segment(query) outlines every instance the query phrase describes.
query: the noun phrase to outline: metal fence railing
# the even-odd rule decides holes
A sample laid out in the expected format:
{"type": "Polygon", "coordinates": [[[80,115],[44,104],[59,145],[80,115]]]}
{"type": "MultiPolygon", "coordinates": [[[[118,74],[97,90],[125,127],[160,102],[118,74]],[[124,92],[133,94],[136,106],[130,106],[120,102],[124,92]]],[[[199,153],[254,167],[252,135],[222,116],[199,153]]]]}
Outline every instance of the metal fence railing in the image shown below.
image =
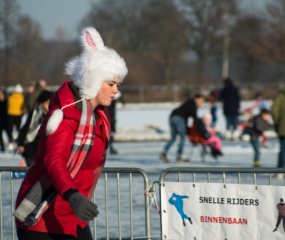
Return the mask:
{"type": "MultiPolygon", "coordinates": [[[[154,224],[150,223],[153,216],[150,211],[151,206],[149,196],[144,194],[146,189],[151,189],[155,195],[155,189],[161,189],[163,182],[192,182],[193,184],[203,182],[230,184],[228,183],[242,184],[265,185],[284,185],[284,181],[277,180],[274,174],[284,173],[285,169],[280,168],[198,168],[176,167],[166,169],[160,174],[159,179],[150,186],[148,175],[144,170],[137,168],[105,168],[97,184],[95,193],[93,199],[99,207],[100,214],[90,225],[95,240],[108,239],[161,239],[161,229],[158,228],[161,223],[160,216],[154,215],[158,220],[154,224]],[[158,238],[151,235],[156,231],[158,238]],[[155,224],[159,225],[154,231],[155,224]]],[[[16,239],[14,220],[12,214],[17,193],[23,178],[28,168],[18,167],[0,167],[0,240],[12,240],[16,239]]],[[[162,199],[159,195],[158,203],[162,199]]]]}
{"type": "MultiPolygon", "coordinates": [[[[150,239],[151,234],[150,211],[150,207],[147,203],[148,199],[144,194],[144,190],[148,188],[149,184],[148,176],[143,170],[136,168],[105,168],[97,184],[95,193],[93,199],[99,207],[100,214],[94,221],[90,222],[90,226],[93,233],[94,239],[150,239]]],[[[14,208],[16,196],[23,178],[28,168],[18,167],[0,167],[0,240],[16,239],[15,224],[12,215],[14,208]]]]}

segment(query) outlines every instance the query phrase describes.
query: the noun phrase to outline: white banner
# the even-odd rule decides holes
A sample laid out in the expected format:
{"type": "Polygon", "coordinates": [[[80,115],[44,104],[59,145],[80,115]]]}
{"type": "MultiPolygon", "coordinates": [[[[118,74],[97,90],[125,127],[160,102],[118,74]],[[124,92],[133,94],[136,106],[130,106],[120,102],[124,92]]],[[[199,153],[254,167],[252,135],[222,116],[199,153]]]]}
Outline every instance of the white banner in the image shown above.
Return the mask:
{"type": "Polygon", "coordinates": [[[161,185],[161,207],[162,229],[162,239],[189,240],[264,240],[285,239],[285,215],[282,219],[280,211],[285,214],[285,204],[280,204],[280,201],[285,200],[285,187],[275,186],[261,186],[237,184],[201,183],[166,182],[161,185]],[[278,219],[280,222],[276,231],[278,219]],[[276,209],[278,204],[280,212],[276,209]]]}

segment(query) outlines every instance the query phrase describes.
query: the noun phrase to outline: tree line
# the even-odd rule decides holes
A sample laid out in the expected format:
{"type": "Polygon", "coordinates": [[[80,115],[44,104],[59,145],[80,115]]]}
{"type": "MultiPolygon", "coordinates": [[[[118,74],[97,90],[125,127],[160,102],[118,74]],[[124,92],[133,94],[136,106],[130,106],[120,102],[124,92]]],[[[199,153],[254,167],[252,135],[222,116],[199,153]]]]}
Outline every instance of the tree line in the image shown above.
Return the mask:
{"type": "MultiPolygon", "coordinates": [[[[131,0],[99,0],[90,4],[90,9],[78,24],[78,37],[82,28],[88,25],[93,26],[99,30],[106,45],[115,49],[125,58],[129,72],[124,84],[132,86],[155,85],[178,85],[220,84],[223,77],[230,76],[239,83],[251,85],[269,82],[276,85],[283,83],[285,75],[284,63],[285,59],[285,0],[273,0],[266,6],[265,13],[249,13],[241,10],[237,0],[148,0],[141,1],[131,0]]],[[[66,77],[63,72],[65,62],[80,52],[80,47],[77,39],[68,39],[63,28],[57,28],[54,39],[50,40],[44,39],[39,24],[29,16],[21,14],[21,10],[16,0],[0,0],[0,86],[6,86],[20,83],[24,85],[42,78],[46,79],[50,85],[59,85],[66,77]]]]}

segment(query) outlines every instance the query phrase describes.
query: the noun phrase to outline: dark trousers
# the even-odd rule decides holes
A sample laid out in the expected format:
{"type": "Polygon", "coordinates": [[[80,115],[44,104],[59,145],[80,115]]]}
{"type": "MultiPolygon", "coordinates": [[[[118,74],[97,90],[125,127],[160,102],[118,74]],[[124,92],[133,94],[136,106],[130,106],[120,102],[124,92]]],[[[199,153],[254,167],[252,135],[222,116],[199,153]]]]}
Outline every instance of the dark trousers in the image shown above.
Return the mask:
{"type": "Polygon", "coordinates": [[[283,227],[285,231],[285,216],[280,216],[279,214],[278,217],[276,225],[276,230],[278,228],[281,222],[282,219],[283,221],[283,227]]]}
{"type": "MultiPolygon", "coordinates": [[[[12,136],[13,136],[13,129],[15,125],[17,131],[19,132],[20,129],[22,116],[16,116],[8,115],[7,120],[9,135],[12,136]]],[[[12,141],[9,138],[10,142],[12,141]]]]}
{"type": "Polygon", "coordinates": [[[9,142],[12,142],[13,138],[12,140],[12,135],[10,135],[10,132],[9,132],[7,127],[6,126],[4,127],[0,127],[0,147],[2,151],[5,151],[4,143],[3,139],[3,135],[4,131],[5,131],[8,137],[9,142]]]}
{"type": "Polygon", "coordinates": [[[79,227],[77,227],[77,237],[71,236],[73,235],[59,234],[54,234],[39,232],[26,230],[18,228],[17,229],[17,235],[19,240],[93,240],[92,235],[90,229],[91,228],[87,225],[88,226],[83,229],[82,229],[79,227]]]}
{"type": "Polygon", "coordinates": [[[259,161],[260,159],[260,144],[259,137],[252,137],[251,135],[250,142],[253,148],[254,152],[254,156],[253,160],[255,161],[259,161]]]}
{"type": "Polygon", "coordinates": [[[235,131],[237,127],[238,115],[225,115],[226,117],[226,126],[227,130],[231,130],[235,131]]]}
{"type": "Polygon", "coordinates": [[[285,167],[284,166],[285,160],[285,137],[279,137],[280,149],[278,157],[278,166],[276,167],[281,168],[285,167]]]}

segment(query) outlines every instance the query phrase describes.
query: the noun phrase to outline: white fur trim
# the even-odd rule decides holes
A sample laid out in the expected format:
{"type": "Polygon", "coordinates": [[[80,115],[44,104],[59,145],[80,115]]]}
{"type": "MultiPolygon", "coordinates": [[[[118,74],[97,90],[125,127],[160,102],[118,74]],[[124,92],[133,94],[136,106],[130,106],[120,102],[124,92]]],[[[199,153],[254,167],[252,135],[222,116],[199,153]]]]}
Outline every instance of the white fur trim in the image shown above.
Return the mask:
{"type": "Polygon", "coordinates": [[[46,126],[46,135],[49,135],[56,131],[63,118],[63,111],[60,109],[56,109],[52,114],[49,119],[46,126]]]}
{"type": "Polygon", "coordinates": [[[104,81],[110,80],[115,77],[119,77],[122,82],[128,72],[125,62],[118,54],[115,50],[108,48],[104,45],[103,41],[100,35],[94,28],[89,27],[84,29],[81,37],[81,41],[83,46],[83,52],[78,56],[72,59],[66,63],[66,67],[65,72],[70,75],[75,85],[79,88],[80,96],[86,99],[91,99],[95,97],[100,89],[104,81]],[[95,48],[90,46],[86,40],[85,36],[88,31],[93,43],[97,46],[95,48]]]}

